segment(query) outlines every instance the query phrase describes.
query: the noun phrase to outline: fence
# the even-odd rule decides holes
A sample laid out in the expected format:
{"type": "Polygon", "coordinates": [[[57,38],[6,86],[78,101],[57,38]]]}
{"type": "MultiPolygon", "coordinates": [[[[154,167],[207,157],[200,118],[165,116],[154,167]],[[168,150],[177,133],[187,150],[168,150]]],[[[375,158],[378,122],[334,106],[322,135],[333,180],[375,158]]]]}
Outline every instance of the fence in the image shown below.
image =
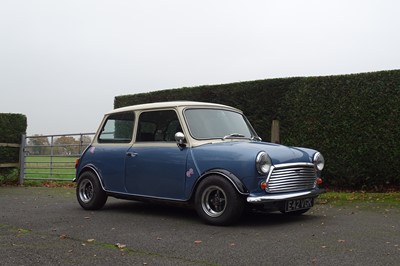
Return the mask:
{"type": "Polygon", "coordinates": [[[20,160],[19,164],[20,170],[19,183],[22,184],[26,180],[38,180],[61,181],[72,181],[75,175],[75,162],[90,142],[94,133],[79,133],[77,134],[43,135],[27,136],[23,136],[21,141],[20,156],[20,160]]]}
{"type": "MultiPolygon", "coordinates": [[[[19,163],[0,163],[0,168],[8,168],[19,167],[19,163]]],[[[21,146],[20,144],[10,143],[0,143],[0,147],[5,147],[20,148],[21,146]]],[[[21,154],[21,151],[20,152],[21,154]]]]}

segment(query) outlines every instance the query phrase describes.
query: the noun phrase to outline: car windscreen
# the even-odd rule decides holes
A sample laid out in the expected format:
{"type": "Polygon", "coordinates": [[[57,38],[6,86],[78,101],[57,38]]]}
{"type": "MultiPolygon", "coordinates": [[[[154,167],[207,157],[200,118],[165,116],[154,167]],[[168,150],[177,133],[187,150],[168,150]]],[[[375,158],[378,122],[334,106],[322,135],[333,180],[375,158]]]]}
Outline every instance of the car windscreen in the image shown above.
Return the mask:
{"type": "Polygon", "coordinates": [[[196,139],[202,139],[223,138],[230,135],[241,136],[239,137],[250,138],[255,135],[249,124],[243,115],[237,112],[221,109],[205,109],[198,108],[194,109],[189,109],[185,110],[185,117],[191,136],[196,139]]]}

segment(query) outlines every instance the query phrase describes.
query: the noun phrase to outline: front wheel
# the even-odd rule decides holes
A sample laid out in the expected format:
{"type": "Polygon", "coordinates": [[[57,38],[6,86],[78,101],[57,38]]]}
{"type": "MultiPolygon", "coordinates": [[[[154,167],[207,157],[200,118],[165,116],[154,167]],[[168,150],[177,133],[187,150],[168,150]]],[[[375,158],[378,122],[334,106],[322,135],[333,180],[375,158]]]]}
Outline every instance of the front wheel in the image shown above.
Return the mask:
{"type": "Polygon", "coordinates": [[[79,178],[76,191],[76,195],[79,203],[84,209],[90,210],[94,210],[101,209],[105,204],[107,200],[107,193],[103,190],[97,177],[93,172],[84,172],[79,178]]]}
{"type": "Polygon", "coordinates": [[[223,177],[215,176],[208,177],[200,183],[196,191],[195,198],[195,208],[198,214],[206,223],[214,225],[226,225],[234,223],[242,214],[244,206],[244,200],[231,183],[223,177]]]}

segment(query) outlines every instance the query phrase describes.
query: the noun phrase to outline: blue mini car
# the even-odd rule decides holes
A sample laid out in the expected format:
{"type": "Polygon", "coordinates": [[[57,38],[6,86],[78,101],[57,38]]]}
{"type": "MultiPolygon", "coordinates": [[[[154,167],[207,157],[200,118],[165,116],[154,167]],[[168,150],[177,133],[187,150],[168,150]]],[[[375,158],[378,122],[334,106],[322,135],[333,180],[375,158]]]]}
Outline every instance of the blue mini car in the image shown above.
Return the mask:
{"type": "Polygon", "coordinates": [[[294,214],[303,214],[312,207],[317,196],[325,191],[317,186],[323,182],[320,177],[324,164],[324,159],[320,152],[311,149],[290,147],[261,141],[249,122],[240,110],[224,105],[209,103],[181,101],[183,102],[165,102],[137,105],[116,109],[106,114],[92,142],[82,154],[76,165],[77,200],[84,209],[93,210],[103,208],[108,196],[124,199],[159,201],[188,204],[194,207],[198,214],[206,223],[216,225],[226,225],[236,222],[246,208],[294,214]]]}

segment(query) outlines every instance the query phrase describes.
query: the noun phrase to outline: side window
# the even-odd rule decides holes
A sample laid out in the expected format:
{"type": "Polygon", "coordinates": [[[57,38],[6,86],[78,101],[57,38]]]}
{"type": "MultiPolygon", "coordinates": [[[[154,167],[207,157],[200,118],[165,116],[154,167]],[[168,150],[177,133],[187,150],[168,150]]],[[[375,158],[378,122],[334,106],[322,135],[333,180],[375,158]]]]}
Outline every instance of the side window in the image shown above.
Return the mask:
{"type": "Polygon", "coordinates": [[[140,142],[151,141],[175,141],[175,133],[182,130],[177,116],[174,110],[165,110],[163,111],[155,111],[145,112],[141,113],[139,117],[138,128],[137,132],[136,141],[140,142]]]}
{"type": "Polygon", "coordinates": [[[132,139],[134,122],[135,116],[133,112],[126,112],[124,113],[113,114],[109,116],[104,124],[98,139],[99,143],[129,143],[132,139]]]}

